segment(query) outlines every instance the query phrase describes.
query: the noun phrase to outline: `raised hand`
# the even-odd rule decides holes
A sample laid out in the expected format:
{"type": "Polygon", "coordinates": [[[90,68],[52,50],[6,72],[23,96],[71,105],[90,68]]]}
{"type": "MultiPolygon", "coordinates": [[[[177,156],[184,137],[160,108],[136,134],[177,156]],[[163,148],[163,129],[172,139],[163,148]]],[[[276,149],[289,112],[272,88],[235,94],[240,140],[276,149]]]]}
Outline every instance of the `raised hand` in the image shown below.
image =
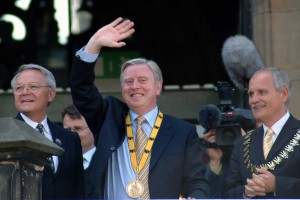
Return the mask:
{"type": "Polygon", "coordinates": [[[102,47],[109,47],[118,48],[122,47],[126,45],[126,43],[122,41],[132,35],[135,31],[133,28],[134,24],[133,22],[127,19],[123,20],[124,19],[120,17],[115,20],[109,24],[99,29],[90,39],[84,50],[89,53],[96,54],[94,53],[99,53],[102,47]]]}

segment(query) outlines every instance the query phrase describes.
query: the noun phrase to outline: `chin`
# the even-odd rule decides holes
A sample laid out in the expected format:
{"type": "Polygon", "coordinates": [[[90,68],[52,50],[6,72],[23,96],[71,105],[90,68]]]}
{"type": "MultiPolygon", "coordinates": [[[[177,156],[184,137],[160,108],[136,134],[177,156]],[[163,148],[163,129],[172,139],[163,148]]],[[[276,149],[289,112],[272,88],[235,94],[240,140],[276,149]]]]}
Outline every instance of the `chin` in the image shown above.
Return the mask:
{"type": "Polygon", "coordinates": [[[30,108],[18,108],[17,110],[20,112],[25,113],[32,112],[32,109],[30,108]]]}

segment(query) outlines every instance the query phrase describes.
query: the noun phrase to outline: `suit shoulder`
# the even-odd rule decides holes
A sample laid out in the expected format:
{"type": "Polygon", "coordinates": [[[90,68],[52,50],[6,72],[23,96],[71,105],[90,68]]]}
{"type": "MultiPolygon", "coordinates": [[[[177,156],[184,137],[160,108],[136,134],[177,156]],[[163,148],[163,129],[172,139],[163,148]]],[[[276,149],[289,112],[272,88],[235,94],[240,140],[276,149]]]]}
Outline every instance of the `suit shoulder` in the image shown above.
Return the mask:
{"type": "Polygon", "coordinates": [[[296,118],[294,118],[291,114],[291,117],[295,124],[297,124],[298,127],[300,127],[300,120],[296,118]]]}
{"type": "Polygon", "coordinates": [[[107,95],[104,99],[106,103],[107,107],[111,107],[113,109],[118,110],[116,109],[124,110],[128,110],[128,108],[126,104],[121,100],[113,96],[108,95],[108,97],[107,95]]]}
{"type": "Polygon", "coordinates": [[[176,117],[165,114],[164,115],[164,119],[173,125],[181,126],[190,127],[195,127],[195,125],[189,122],[182,119],[180,119],[176,117]]]}

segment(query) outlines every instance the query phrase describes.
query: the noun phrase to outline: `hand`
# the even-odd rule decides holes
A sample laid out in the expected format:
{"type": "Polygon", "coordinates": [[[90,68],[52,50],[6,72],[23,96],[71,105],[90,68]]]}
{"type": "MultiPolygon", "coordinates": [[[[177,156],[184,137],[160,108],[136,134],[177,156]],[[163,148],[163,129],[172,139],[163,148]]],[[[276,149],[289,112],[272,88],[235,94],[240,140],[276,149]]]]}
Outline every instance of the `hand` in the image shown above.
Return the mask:
{"type": "Polygon", "coordinates": [[[252,197],[250,198],[257,196],[265,196],[266,194],[266,192],[264,186],[265,186],[263,180],[264,178],[259,176],[255,174],[252,174],[252,179],[247,179],[247,185],[245,185],[245,193],[246,197],[252,197]]]}
{"type": "Polygon", "coordinates": [[[84,50],[89,53],[96,54],[94,53],[99,53],[102,47],[110,47],[119,48],[126,45],[126,43],[120,41],[127,38],[133,34],[135,30],[133,29],[134,23],[129,20],[127,20],[121,21],[124,19],[120,17],[115,20],[109,24],[99,29],[90,39],[84,50]]]}
{"type": "Polygon", "coordinates": [[[270,172],[264,169],[258,168],[257,169],[257,170],[259,174],[257,176],[261,177],[264,184],[265,191],[268,192],[275,192],[275,176],[270,172]]]}
{"type": "MultiPolygon", "coordinates": [[[[216,167],[220,165],[221,165],[221,160],[223,153],[221,149],[219,148],[207,148],[208,155],[210,159],[210,164],[212,167],[216,167]]],[[[204,139],[207,142],[212,143],[216,143],[216,136],[215,129],[211,129],[208,133],[205,134],[204,139]]]]}

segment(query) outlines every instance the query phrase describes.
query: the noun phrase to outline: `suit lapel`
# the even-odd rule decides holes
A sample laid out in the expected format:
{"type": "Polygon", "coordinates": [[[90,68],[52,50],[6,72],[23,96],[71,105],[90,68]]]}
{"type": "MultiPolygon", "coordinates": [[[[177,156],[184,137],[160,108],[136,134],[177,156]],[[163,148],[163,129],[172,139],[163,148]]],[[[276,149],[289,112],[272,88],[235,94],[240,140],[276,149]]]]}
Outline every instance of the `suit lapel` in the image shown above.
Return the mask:
{"type": "Polygon", "coordinates": [[[20,120],[24,122],[25,122],[20,113],[19,112],[15,118],[16,119],[20,120]]]}
{"type": "Polygon", "coordinates": [[[159,159],[162,153],[166,147],[170,140],[173,134],[170,130],[171,125],[168,120],[168,119],[165,114],[164,117],[156,139],[153,146],[151,154],[151,157],[149,170],[150,170],[154,167],[156,163],[159,159]]]}
{"type": "Polygon", "coordinates": [[[264,130],[263,132],[263,127],[261,127],[257,129],[253,132],[251,139],[251,143],[255,145],[251,146],[253,145],[250,146],[254,147],[255,157],[258,158],[259,162],[260,163],[264,163],[265,161],[263,151],[263,136],[264,130]]]}
{"type": "MultiPolygon", "coordinates": [[[[61,134],[60,129],[58,129],[48,118],[47,120],[48,124],[52,137],[54,143],[60,147],[64,149],[65,149],[65,144],[63,143],[64,139],[63,140],[64,133],[62,133],[61,134]]],[[[58,174],[60,170],[60,166],[62,165],[63,160],[63,156],[57,156],[58,160],[58,164],[56,173],[54,174],[58,174]]]]}
{"type": "Polygon", "coordinates": [[[287,145],[297,131],[299,127],[297,126],[298,124],[296,120],[291,116],[289,118],[283,127],[281,131],[271,149],[268,155],[267,160],[268,161],[272,159],[273,159],[274,156],[278,155],[279,152],[283,149],[285,145],[287,145]]]}

